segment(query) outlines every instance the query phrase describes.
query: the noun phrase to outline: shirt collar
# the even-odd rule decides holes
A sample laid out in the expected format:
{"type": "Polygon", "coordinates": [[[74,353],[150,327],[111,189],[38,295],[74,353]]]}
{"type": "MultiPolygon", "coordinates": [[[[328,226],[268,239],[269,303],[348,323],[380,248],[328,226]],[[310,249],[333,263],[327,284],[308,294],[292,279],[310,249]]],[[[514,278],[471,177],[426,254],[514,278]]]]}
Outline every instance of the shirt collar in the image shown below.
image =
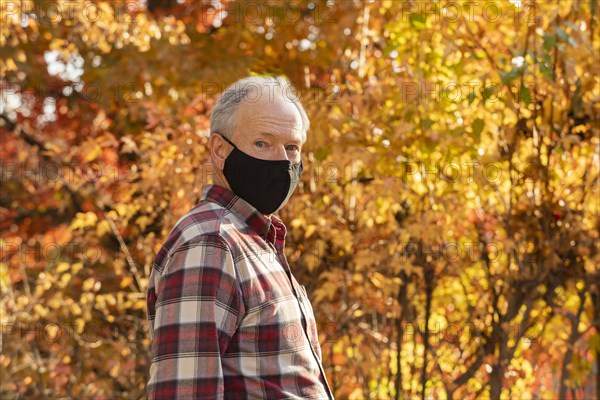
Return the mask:
{"type": "Polygon", "coordinates": [[[273,234],[269,235],[270,231],[279,230],[282,232],[275,235],[279,236],[282,234],[285,236],[286,230],[284,225],[280,219],[274,215],[267,217],[255,209],[254,207],[231,191],[221,186],[212,184],[214,185],[204,185],[202,189],[202,195],[201,200],[215,202],[228,210],[241,220],[245,222],[248,226],[265,239],[270,239],[273,234]]]}

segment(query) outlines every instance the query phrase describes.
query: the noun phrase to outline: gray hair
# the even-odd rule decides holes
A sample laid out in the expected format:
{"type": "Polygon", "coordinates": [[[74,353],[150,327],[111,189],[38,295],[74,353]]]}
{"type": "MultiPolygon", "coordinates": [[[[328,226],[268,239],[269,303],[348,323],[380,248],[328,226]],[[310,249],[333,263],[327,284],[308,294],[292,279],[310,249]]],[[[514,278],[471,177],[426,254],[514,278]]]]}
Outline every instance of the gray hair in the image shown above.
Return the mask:
{"type": "Polygon", "coordinates": [[[237,121],[236,113],[243,100],[256,101],[262,96],[265,89],[267,90],[266,94],[272,97],[274,92],[273,88],[278,88],[283,98],[287,101],[291,101],[296,107],[301,115],[304,140],[306,139],[306,133],[310,127],[310,123],[306,113],[296,94],[293,85],[286,79],[282,77],[262,76],[251,76],[239,80],[235,82],[224,91],[211,112],[210,121],[210,134],[219,133],[230,139],[236,129],[237,121]],[[250,98],[250,93],[257,93],[257,95],[250,98]]]}

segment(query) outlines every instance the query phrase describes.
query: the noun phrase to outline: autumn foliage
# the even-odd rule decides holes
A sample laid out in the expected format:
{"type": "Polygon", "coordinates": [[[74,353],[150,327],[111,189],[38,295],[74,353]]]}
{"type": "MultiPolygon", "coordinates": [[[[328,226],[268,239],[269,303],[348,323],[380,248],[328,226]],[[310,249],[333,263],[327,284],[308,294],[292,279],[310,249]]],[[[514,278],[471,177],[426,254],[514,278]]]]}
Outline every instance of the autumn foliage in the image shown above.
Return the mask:
{"type": "Polygon", "coordinates": [[[307,286],[318,321],[325,369],[338,399],[550,399],[600,399],[600,248],[599,233],[600,59],[597,0],[525,1],[364,1],[215,1],[167,0],[89,1],[1,1],[0,119],[1,167],[0,222],[0,398],[144,398],[149,358],[145,295],[151,262],[175,222],[199,200],[202,184],[212,181],[207,148],[210,112],[220,91],[248,73],[284,75],[294,83],[312,122],[303,152],[305,172],[296,194],[280,214],[289,229],[288,258],[299,281],[307,286]]]}

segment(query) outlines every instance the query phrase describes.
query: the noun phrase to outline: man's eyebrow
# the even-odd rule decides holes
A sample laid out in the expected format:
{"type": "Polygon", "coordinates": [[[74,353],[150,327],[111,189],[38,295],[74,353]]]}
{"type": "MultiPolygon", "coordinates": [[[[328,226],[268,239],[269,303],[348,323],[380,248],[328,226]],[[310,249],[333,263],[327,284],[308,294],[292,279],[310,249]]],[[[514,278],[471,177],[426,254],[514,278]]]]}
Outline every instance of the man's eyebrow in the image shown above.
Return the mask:
{"type": "MultiPolygon", "coordinates": [[[[264,131],[261,131],[254,133],[253,137],[267,136],[271,138],[276,138],[280,137],[280,135],[264,131]]],[[[295,138],[289,141],[293,142],[302,143],[302,139],[301,138],[295,139],[295,138]]]]}
{"type": "Polygon", "coordinates": [[[262,135],[272,137],[278,136],[278,135],[271,133],[263,131],[260,131],[255,133],[255,136],[259,136],[262,135]]]}

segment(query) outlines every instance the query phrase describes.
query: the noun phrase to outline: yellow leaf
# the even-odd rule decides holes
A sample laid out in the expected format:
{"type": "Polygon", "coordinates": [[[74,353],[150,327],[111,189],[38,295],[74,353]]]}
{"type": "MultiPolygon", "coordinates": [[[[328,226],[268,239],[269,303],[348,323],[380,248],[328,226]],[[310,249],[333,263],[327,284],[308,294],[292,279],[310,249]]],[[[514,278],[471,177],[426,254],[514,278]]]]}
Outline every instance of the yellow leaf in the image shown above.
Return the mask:
{"type": "Polygon", "coordinates": [[[133,280],[134,279],[130,276],[125,276],[121,281],[119,286],[121,287],[119,288],[125,288],[132,284],[133,280]]]}
{"type": "Polygon", "coordinates": [[[71,224],[70,229],[76,230],[82,228],[90,227],[95,225],[97,221],[97,215],[92,212],[88,212],[84,213],[78,212],[74,220],[71,224]]]}
{"type": "Polygon", "coordinates": [[[126,217],[128,213],[128,208],[126,204],[120,203],[118,205],[117,203],[116,210],[117,212],[120,217],[126,217]]]}
{"type": "Polygon", "coordinates": [[[137,218],[136,222],[140,227],[143,230],[145,230],[147,226],[151,221],[151,220],[147,215],[146,217],[145,215],[138,218],[137,218]]]}
{"type": "Polygon", "coordinates": [[[600,334],[596,333],[597,334],[592,335],[589,341],[590,348],[596,351],[596,352],[600,352],[600,334]]]}
{"type": "Polygon", "coordinates": [[[309,272],[312,272],[315,268],[317,265],[317,256],[314,254],[309,253],[304,257],[304,261],[306,265],[309,272]]]}
{"type": "Polygon", "coordinates": [[[119,374],[120,370],[120,366],[118,363],[110,369],[109,373],[111,377],[116,378],[119,374]]]}
{"type": "Polygon", "coordinates": [[[98,158],[102,153],[102,149],[100,146],[96,145],[90,152],[88,152],[84,159],[84,162],[90,162],[98,158]]]}
{"type": "Polygon", "coordinates": [[[62,273],[69,270],[70,269],[70,265],[69,264],[65,262],[60,262],[62,263],[59,263],[56,269],[57,274],[58,273],[62,273]]]}
{"type": "Polygon", "coordinates": [[[61,276],[60,280],[63,287],[67,285],[71,279],[71,274],[67,273],[61,276]]]}
{"type": "Polygon", "coordinates": [[[17,70],[17,67],[13,60],[10,58],[9,58],[5,61],[6,65],[6,70],[9,71],[13,71],[17,70]]]}
{"type": "Polygon", "coordinates": [[[23,63],[27,61],[26,53],[20,50],[16,53],[16,58],[19,62],[23,63]]]}
{"type": "Polygon", "coordinates": [[[73,274],[77,274],[83,267],[83,264],[81,263],[76,263],[72,265],[71,269],[73,274]]]}
{"type": "Polygon", "coordinates": [[[111,294],[105,296],[105,298],[106,302],[110,305],[115,306],[117,303],[116,298],[115,300],[114,295],[109,295],[111,294]]]}
{"type": "Polygon", "coordinates": [[[83,333],[85,326],[85,321],[81,318],[77,318],[75,322],[75,329],[76,333],[80,334],[83,333]]]}
{"type": "Polygon", "coordinates": [[[305,232],[304,237],[306,239],[310,238],[310,237],[316,230],[316,226],[311,224],[311,225],[308,226],[305,232]]]}
{"type": "Polygon", "coordinates": [[[77,304],[75,303],[71,305],[71,314],[77,316],[82,314],[82,312],[81,307],[77,304]]]}
{"type": "Polygon", "coordinates": [[[94,280],[93,278],[89,278],[85,280],[82,285],[82,290],[85,291],[90,291],[94,286],[94,280]]]}
{"type": "Polygon", "coordinates": [[[356,388],[355,388],[349,396],[349,400],[357,400],[364,399],[362,388],[358,387],[356,388]]]}
{"type": "Polygon", "coordinates": [[[47,302],[48,307],[55,310],[61,307],[62,306],[62,302],[61,299],[54,297],[47,302]]]}
{"type": "Polygon", "coordinates": [[[109,232],[111,231],[110,226],[106,220],[103,220],[99,222],[96,227],[96,231],[99,238],[100,237],[109,232]]]}
{"type": "Polygon", "coordinates": [[[34,307],[34,313],[43,318],[45,318],[46,317],[48,313],[48,309],[39,304],[35,304],[34,307]]]}
{"type": "Polygon", "coordinates": [[[1,288],[3,293],[5,289],[9,287],[10,282],[8,274],[8,270],[6,264],[2,263],[0,263],[0,290],[1,288]]]}
{"type": "Polygon", "coordinates": [[[141,310],[145,310],[146,308],[146,301],[142,299],[139,299],[134,302],[133,307],[135,309],[141,310]]]}

